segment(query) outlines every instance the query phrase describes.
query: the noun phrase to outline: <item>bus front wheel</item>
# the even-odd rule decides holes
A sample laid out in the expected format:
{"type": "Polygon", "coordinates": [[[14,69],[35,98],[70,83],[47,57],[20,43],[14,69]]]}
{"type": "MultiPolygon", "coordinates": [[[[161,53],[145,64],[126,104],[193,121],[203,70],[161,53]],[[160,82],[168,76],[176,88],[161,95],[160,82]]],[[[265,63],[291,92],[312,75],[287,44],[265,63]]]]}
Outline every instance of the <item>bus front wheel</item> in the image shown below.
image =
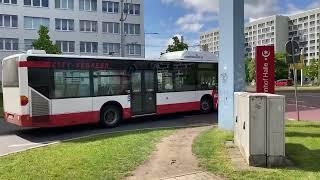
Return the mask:
{"type": "Polygon", "coordinates": [[[117,106],[112,105],[108,105],[102,108],[104,109],[101,110],[100,119],[100,125],[103,127],[108,127],[110,128],[118,126],[122,118],[121,111],[117,106]]]}
{"type": "Polygon", "coordinates": [[[213,102],[211,98],[205,97],[206,98],[202,98],[200,102],[200,108],[201,112],[206,114],[212,112],[213,108],[213,102]]]}

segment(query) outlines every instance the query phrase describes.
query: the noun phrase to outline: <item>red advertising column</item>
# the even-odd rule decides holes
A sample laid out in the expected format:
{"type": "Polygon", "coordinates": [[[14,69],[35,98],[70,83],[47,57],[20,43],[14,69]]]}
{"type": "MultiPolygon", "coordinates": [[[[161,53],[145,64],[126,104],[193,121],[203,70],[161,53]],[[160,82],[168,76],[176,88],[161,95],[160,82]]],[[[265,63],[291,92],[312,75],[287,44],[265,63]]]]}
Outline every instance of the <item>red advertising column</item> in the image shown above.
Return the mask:
{"type": "Polygon", "coordinates": [[[275,57],[274,46],[257,46],[256,49],[256,92],[261,93],[270,93],[274,94],[275,92],[275,57]]]}

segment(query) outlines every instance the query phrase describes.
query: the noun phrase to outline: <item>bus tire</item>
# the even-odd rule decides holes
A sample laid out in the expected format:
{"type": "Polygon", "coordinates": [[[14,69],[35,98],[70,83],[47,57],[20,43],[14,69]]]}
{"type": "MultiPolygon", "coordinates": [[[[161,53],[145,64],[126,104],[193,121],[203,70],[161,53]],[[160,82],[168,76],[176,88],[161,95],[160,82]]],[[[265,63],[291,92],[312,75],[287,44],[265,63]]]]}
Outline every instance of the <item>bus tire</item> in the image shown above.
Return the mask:
{"type": "Polygon", "coordinates": [[[118,126],[122,119],[121,109],[117,106],[113,105],[108,105],[104,107],[103,107],[100,114],[100,125],[103,127],[111,128],[116,127],[118,126]]]}
{"type": "Polygon", "coordinates": [[[206,97],[205,97],[201,99],[200,104],[200,111],[205,114],[207,114],[213,111],[213,102],[212,98],[206,97]]]}

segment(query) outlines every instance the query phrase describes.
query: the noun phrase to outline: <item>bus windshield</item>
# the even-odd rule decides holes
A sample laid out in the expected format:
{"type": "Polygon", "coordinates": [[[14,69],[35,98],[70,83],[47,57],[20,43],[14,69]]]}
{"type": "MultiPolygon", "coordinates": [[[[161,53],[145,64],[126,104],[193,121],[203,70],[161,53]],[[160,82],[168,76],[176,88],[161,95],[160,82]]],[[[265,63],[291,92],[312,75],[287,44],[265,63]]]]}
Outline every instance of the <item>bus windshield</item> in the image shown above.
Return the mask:
{"type": "Polygon", "coordinates": [[[3,80],[2,78],[3,87],[19,87],[18,69],[17,62],[17,58],[11,58],[13,59],[8,59],[4,61],[3,62],[2,67],[3,65],[2,76],[3,80]]]}

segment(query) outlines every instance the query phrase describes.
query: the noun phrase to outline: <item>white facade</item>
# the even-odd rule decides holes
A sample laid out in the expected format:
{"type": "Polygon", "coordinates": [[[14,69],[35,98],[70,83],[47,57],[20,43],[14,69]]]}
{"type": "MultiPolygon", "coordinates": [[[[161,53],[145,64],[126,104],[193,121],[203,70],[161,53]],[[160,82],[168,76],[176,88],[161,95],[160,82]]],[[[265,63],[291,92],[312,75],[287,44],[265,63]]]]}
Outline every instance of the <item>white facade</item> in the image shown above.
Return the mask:
{"type": "Polygon", "coordinates": [[[309,60],[312,59],[319,59],[319,54],[320,32],[320,8],[319,8],[311,10],[290,16],[289,27],[289,39],[293,38],[295,40],[299,42],[301,50],[304,53],[305,59],[309,60]]]}
{"type": "MultiPolygon", "coordinates": [[[[262,18],[258,20],[245,24],[245,53],[246,57],[250,57],[255,58],[255,47],[263,45],[275,45],[275,52],[285,52],[285,45],[288,40],[293,39],[299,42],[301,50],[304,52],[306,63],[310,60],[319,58],[320,29],[320,8],[319,8],[297,14],[288,16],[275,15],[273,16],[262,18]]],[[[200,43],[203,51],[208,51],[219,55],[219,29],[214,29],[214,30],[200,34],[200,43]]]]}
{"type": "MultiPolygon", "coordinates": [[[[120,0],[41,0],[37,1],[33,0],[9,0],[9,3],[4,3],[8,1],[0,0],[0,59],[13,54],[24,52],[28,49],[32,48],[32,41],[38,38],[37,30],[40,24],[45,25],[49,27],[51,40],[59,45],[64,54],[88,55],[111,56],[120,56],[120,0]]],[[[132,0],[132,5],[127,4],[128,14],[125,24],[125,30],[127,33],[125,39],[125,56],[138,57],[145,57],[144,17],[144,0],[132,0]]]]}

